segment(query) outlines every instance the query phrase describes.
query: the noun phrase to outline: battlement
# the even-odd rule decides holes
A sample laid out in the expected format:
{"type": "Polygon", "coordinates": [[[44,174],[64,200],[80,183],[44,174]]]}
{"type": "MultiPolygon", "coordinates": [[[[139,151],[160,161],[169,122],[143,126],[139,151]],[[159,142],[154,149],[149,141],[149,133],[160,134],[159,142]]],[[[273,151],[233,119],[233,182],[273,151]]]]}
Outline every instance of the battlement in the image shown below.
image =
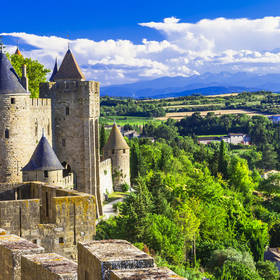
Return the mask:
{"type": "Polygon", "coordinates": [[[49,106],[51,109],[51,99],[45,98],[30,98],[30,107],[33,108],[33,107],[37,108],[49,106]]]}
{"type": "Polygon", "coordinates": [[[99,82],[93,81],[64,81],[60,82],[40,83],[40,90],[41,96],[45,96],[44,95],[46,91],[50,91],[58,93],[63,93],[78,92],[82,90],[94,93],[99,95],[100,87],[99,82]]]}
{"type": "Polygon", "coordinates": [[[69,258],[76,259],[77,255],[77,242],[88,242],[94,239],[95,235],[95,213],[96,209],[94,196],[84,193],[80,193],[74,190],[63,189],[56,186],[52,186],[39,182],[31,182],[33,183],[11,184],[0,184],[0,199],[9,199],[4,201],[0,201],[0,227],[7,231],[7,234],[15,234],[25,238],[45,248],[47,252],[55,252],[69,258]]]}
{"type": "Polygon", "coordinates": [[[44,249],[35,244],[14,235],[12,236],[0,236],[0,260],[1,268],[4,273],[0,273],[0,280],[14,279],[19,280],[32,280],[36,279],[51,280],[104,280],[110,280],[127,279],[134,280],[145,279],[149,280],[156,279],[176,279],[181,280],[186,279],[179,276],[167,268],[158,268],[154,263],[154,259],[125,240],[104,240],[87,243],[83,243],[78,245],[79,255],[78,264],[58,254],[50,253],[44,253],[44,249]],[[118,246],[120,246],[121,250],[118,254],[118,246]],[[98,252],[95,252],[95,247],[98,252]]]}
{"type": "Polygon", "coordinates": [[[39,254],[23,256],[22,259],[22,264],[21,268],[22,274],[22,280],[45,279],[64,279],[71,280],[77,279],[78,267],[76,263],[65,258],[57,254],[52,253],[48,254],[39,254]],[[58,278],[53,278],[55,274],[58,278]]]}

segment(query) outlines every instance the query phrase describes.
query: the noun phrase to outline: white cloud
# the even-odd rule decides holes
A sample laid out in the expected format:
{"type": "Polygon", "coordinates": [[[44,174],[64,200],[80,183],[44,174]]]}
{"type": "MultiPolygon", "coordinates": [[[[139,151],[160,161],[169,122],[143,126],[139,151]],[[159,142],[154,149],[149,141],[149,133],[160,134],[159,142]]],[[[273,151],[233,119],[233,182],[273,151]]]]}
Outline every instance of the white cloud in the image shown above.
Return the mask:
{"type": "MultiPolygon", "coordinates": [[[[165,39],[161,41],[149,40],[142,38],[142,44],[136,44],[128,40],[103,40],[98,42],[87,39],[70,40],[70,46],[78,63],[88,79],[99,80],[102,85],[127,83],[147,78],[155,78],[163,76],[188,76],[198,73],[228,71],[232,72],[243,71],[250,71],[265,74],[269,72],[280,73],[280,67],[280,17],[268,17],[253,20],[245,18],[237,19],[216,18],[212,20],[204,19],[196,23],[181,23],[179,19],[172,17],[159,22],[140,23],[141,26],[156,29],[164,35],[165,39]]],[[[20,42],[28,46],[29,51],[21,50],[24,55],[38,60],[49,68],[53,68],[55,57],[61,62],[67,49],[68,40],[53,36],[49,37],[23,33],[3,33],[0,35],[19,38],[20,42]]],[[[16,46],[7,46],[6,50],[13,53],[16,46]]]]}

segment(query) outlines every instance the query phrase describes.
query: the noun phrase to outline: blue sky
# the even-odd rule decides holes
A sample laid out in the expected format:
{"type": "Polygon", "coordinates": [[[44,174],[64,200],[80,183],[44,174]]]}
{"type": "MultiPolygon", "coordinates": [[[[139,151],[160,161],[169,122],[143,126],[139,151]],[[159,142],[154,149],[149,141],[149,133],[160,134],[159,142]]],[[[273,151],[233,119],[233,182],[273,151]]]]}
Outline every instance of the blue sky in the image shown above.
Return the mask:
{"type": "Polygon", "coordinates": [[[7,51],[13,52],[17,41],[24,55],[37,59],[48,67],[52,68],[55,57],[61,62],[67,47],[66,37],[69,31],[71,48],[76,58],[87,78],[101,81],[101,85],[129,83],[144,79],[151,79],[164,76],[188,76],[194,74],[202,74],[207,71],[214,72],[227,71],[231,72],[250,71],[262,74],[280,72],[280,49],[280,18],[280,1],[182,1],[178,0],[168,1],[121,1],[40,1],[15,1],[12,6],[7,0],[1,4],[1,17],[0,30],[7,51]]]}

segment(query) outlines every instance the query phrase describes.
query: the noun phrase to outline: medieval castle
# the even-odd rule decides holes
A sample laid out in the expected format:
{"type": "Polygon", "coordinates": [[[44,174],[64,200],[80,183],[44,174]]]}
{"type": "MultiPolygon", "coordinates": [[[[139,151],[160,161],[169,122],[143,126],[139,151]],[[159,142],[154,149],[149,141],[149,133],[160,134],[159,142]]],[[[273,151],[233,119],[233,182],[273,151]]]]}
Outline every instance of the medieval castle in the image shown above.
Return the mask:
{"type": "MultiPolygon", "coordinates": [[[[96,279],[177,279],[181,278],[166,268],[156,268],[152,258],[126,241],[121,240],[95,241],[95,218],[103,215],[103,194],[113,192],[113,186],[116,190],[124,183],[130,185],[129,148],[115,123],[107,143],[103,149],[103,157],[100,157],[99,136],[99,108],[100,104],[99,83],[86,80],[69,48],[59,68],[56,63],[49,83],[40,84],[40,98],[32,99],[28,90],[28,80],[26,76],[26,67],[23,66],[22,79],[20,80],[5,54],[0,52],[0,230],[0,280],[75,279],[85,280],[96,279]],[[78,264],[74,262],[78,259],[78,264]]],[[[16,54],[20,55],[19,49],[16,54]]]]}

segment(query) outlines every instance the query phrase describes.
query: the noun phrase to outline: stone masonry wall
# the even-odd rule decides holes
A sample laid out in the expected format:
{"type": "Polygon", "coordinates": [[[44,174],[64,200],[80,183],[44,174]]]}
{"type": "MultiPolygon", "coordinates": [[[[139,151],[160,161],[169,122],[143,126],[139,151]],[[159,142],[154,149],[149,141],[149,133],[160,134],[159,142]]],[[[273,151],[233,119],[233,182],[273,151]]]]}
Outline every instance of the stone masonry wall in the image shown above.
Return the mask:
{"type": "Polygon", "coordinates": [[[60,162],[65,162],[69,164],[74,175],[74,184],[76,189],[82,192],[92,194],[96,197],[98,204],[98,210],[102,216],[101,196],[100,192],[99,163],[99,126],[98,122],[99,112],[99,83],[91,81],[81,81],[83,82],[67,81],[69,82],[45,83],[40,85],[40,97],[52,99],[53,148],[60,162]]]}
{"type": "Polygon", "coordinates": [[[110,274],[111,270],[116,270],[138,268],[145,268],[154,267],[154,259],[137,248],[130,243],[124,240],[103,240],[99,241],[93,241],[89,243],[78,243],[78,280],[110,280],[110,274]]]}
{"type": "Polygon", "coordinates": [[[27,164],[33,151],[31,143],[30,114],[29,96],[24,94],[22,95],[1,95],[0,98],[0,170],[0,182],[5,183],[10,183],[21,182],[22,179],[20,170],[27,164]]]}
{"type": "Polygon", "coordinates": [[[40,199],[30,199],[28,200],[1,201],[0,202],[0,228],[4,228],[8,233],[17,235],[31,241],[32,240],[38,239],[39,233],[38,226],[40,222],[40,199]]]}
{"type": "Polygon", "coordinates": [[[100,177],[101,193],[103,197],[103,201],[104,199],[104,194],[110,194],[114,192],[112,180],[112,172],[111,159],[107,159],[105,160],[100,162],[100,177]]]}
{"type": "Polygon", "coordinates": [[[49,99],[37,98],[31,98],[29,99],[30,105],[30,113],[31,133],[33,150],[33,152],[36,147],[37,143],[40,141],[42,134],[44,128],[44,134],[51,146],[52,144],[52,129],[51,104],[51,100],[49,99]]]}
{"type": "Polygon", "coordinates": [[[40,254],[23,256],[21,261],[22,263],[21,268],[21,272],[22,276],[21,280],[33,280],[37,279],[48,280],[77,280],[77,273],[78,271],[77,264],[57,254],[50,253],[52,254],[40,254]]]}
{"type": "Polygon", "coordinates": [[[5,183],[13,183],[22,181],[21,169],[27,164],[42,134],[42,128],[45,128],[47,138],[52,144],[51,117],[51,100],[41,99],[32,99],[27,95],[2,95],[0,98],[0,161],[0,182],[5,183]]]}
{"type": "Polygon", "coordinates": [[[114,180],[113,179],[114,187],[115,191],[122,191],[120,184],[127,183],[130,187],[130,150],[128,149],[122,149],[120,150],[114,150],[114,154],[112,154],[112,151],[108,151],[108,157],[111,158],[112,162],[112,169],[114,180]],[[115,169],[116,170],[120,172],[120,174],[115,173],[115,169]]]}
{"type": "MultiPolygon", "coordinates": [[[[70,259],[77,259],[77,242],[88,242],[94,240],[95,236],[95,215],[96,207],[95,198],[91,195],[44,184],[33,182],[28,184],[22,184],[22,187],[18,187],[15,192],[18,200],[0,201],[0,226],[9,233],[15,234],[25,238],[45,248],[47,252],[56,252],[70,259]]],[[[5,184],[0,184],[0,188],[6,189],[5,184]]]]}
{"type": "Polygon", "coordinates": [[[22,280],[21,273],[21,256],[24,255],[35,254],[39,254],[44,252],[44,248],[41,247],[15,235],[0,235],[0,265],[1,271],[0,276],[0,280],[22,280]]]}

